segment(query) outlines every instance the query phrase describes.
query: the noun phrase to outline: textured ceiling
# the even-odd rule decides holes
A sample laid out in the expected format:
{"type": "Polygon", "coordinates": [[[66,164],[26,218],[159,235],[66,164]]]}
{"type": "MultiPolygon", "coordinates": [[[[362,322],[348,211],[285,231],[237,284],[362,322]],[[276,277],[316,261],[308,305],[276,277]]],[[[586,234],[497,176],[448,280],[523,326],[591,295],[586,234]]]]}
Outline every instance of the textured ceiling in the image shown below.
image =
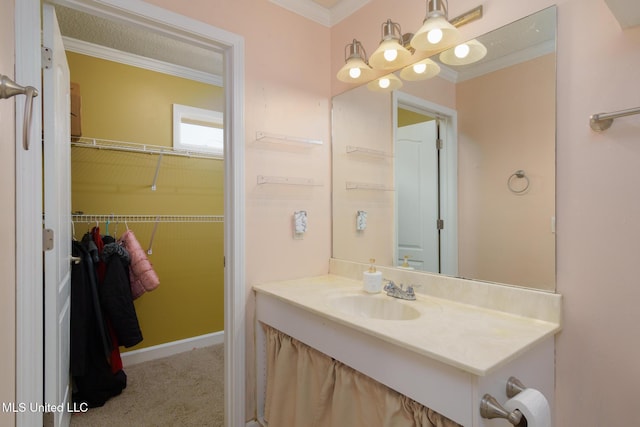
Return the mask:
{"type": "Polygon", "coordinates": [[[57,5],[55,7],[62,36],[136,55],[184,67],[217,76],[221,76],[223,71],[222,56],[218,53],[187,43],[132,25],[110,20],[81,12],[77,10],[57,5]]]}

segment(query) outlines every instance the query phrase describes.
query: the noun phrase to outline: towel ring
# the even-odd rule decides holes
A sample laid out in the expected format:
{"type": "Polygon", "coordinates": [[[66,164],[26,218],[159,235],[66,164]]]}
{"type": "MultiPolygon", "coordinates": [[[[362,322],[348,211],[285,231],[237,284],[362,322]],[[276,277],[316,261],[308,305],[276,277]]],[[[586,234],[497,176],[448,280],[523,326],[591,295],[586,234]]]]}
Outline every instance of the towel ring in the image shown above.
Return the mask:
{"type": "Polygon", "coordinates": [[[509,176],[507,181],[507,185],[510,191],[515,194],[521,194],[527,191],[530,185],[530,181],[523,170],[518,170],[509,176]],[[519,179],[525,178],[524,179],[526,183],[523,188],[519,189],[515,189],[513,185],[514,178],[519,179]]]}

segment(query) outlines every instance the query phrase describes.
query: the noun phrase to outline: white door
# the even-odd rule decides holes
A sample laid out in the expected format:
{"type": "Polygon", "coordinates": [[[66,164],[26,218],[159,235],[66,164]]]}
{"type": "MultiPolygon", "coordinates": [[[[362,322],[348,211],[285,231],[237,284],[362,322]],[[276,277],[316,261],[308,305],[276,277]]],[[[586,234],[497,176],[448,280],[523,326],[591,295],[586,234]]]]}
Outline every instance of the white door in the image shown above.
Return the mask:
{"type": "Polygon", "coordinates": [[[53,248],[45,251],[44,270],[44,399],[48,405],[63,405],[64,411],[52,411],[54,416],[54,426],[69,426],[70,416],[66,409],[70,400],[70,368],[69,364],[70,350],[70,286],[71,227],[70,140],[70,75],[63,44],[54,9],[51,4],[43,4],[43,45],[50,50],[52,59],[50,64],[43,63],[43,120],[44,142],[43,148],[44,178],[44,228],[53,232],[53,248]]]}
{"type": "Polygon", "coordinates": [[[408,261],[411,266],[420,270],[438,273],[440,268],[440,246],[437,222],[439,215],[438,174],[439,174],[437,148],[436,144],[437,134],[436,120],[399,127],[396,133],[396,171],[397,215],[398,220],[397,231],[397,243],[398,265],[402,264],[404,256],[408,256],[408,261]]]}

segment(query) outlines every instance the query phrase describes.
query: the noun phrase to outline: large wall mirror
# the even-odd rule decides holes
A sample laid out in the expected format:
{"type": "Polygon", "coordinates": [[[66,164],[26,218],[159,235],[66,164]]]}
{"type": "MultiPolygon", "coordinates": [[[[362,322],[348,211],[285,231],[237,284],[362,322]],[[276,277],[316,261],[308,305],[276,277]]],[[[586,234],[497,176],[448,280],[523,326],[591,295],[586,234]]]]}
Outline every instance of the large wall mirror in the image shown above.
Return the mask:
{"type": "Polygon", "coordinates": [[[367,263],[372,257],[379,264],[551,291],[555,289],[556,18],[556,7],[550,7],[477,38],[488,50],[483,59],[469,65],[446,65],[439,54],[431,58],[441,70],[436,76],[420,81],[403,81],[402,87],[389,92],[372,91],[365,85],[349,90],[333,98],[333,258],[367,263]]]}

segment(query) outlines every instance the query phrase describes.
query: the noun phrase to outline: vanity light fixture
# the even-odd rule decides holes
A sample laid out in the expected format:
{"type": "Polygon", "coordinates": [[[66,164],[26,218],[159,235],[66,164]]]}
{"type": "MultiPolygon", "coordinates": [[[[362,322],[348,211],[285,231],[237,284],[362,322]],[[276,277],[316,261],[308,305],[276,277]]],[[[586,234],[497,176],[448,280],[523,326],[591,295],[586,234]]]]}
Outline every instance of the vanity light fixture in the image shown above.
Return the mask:
{"type": "MultiPolygon", "coordinates": [[[[416,51],[441,52],[456,45],[461,37],[457,28],[479,19],[483,17],[483,6],[480,5],[448,21],[448,0],[427,0],[427,15],[422,26],[415,35],[411,33],[402,34],[400,25],[388,19],[382,26],[382,41],[369,60],[361,43],[355,39],[345,46],[345,64],[336,75],[339,80],[348,83],[358,84],[370,82],[366,85],[370,90],[386,92],[399,88],[403,83],[397,76],[390,74],[373,80],[377,74],[377,70],[401,70],[399,74],[402,79],[408,81],[424,80],[436,76],[440,71],[440,65],[429,59],[424,59],[403,68],[404,64],[410,63],[416,51]]],[[[440,58],[442,62],[451,65],[462,65],[477,61],[486,55],[487,49],[475,39],[457,46],[457,58],[455,48],[450,52],[443,52],[440,58]]]]}
{"type": "Polygon", "coordinates": [[[485,57],[487,53],[487,48],[477,40],[474,39],[458,45],[441,53],[439,57],[443,63],[454,66],[471,64],[478,61],[485,57]]]}
{"type": "Polygon", "coordinates": [[[431,59],[427,58],[423,60],[415,63],[404,68],[400,72],[400,76],[403,80],[410,81],[414,81],[425,80],[434,77],[440,73],[441,67],[431,59]]]}
{"type": "Polygon", "coordinates": [[[393,90],[398,89],[403,86],[402,81],[394,74],[392,73],[381,77],[368,83],[367,88],[372,91],[381,92],[389,92],[393,90]]]}
{"type": "Polygon", "coordinates": [[[367,61],[365,49],[358,40],[354,39],[353,42],[345,46],[345,64],[338,72],[337,77],[339,80],[347,83],[363,83],[369,81],[373,76],[373,71],[367,61]]]}
{"type": "Polygon", "coordinates": [[[388,19],[382,26],[382,39],[378,47],[371,56],[369,60],[370,65],[375,69],[385,70],[388,69],[396,69],[407,63],[412,53],[404,47],[402,43],[402,33],[400,25],[388,19]]]}
{"type": "Polygon", "coordinates": [[[461,38],[460,34],[456,27],[448,21],[448,0],[427,0],[427,15],[422,26],[414,35],[410,43],[415,50],[422,51],[431,51],[440,50],[455,45],[461,38]]]}

